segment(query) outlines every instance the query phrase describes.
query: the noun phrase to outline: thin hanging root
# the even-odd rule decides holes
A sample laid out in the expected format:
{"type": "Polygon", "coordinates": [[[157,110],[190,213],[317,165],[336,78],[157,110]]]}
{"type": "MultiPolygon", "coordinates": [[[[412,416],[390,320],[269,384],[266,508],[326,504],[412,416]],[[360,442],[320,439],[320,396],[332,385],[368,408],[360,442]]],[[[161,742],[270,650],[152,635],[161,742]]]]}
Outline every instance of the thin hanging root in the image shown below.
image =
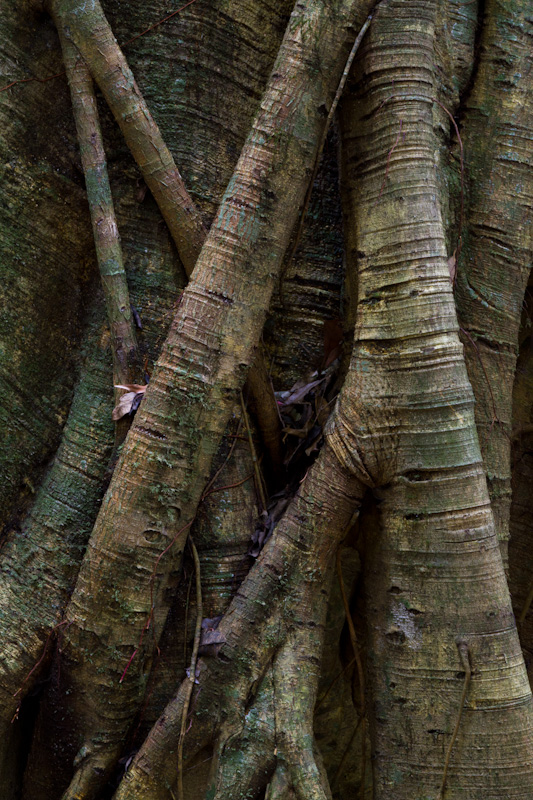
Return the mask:
{"type": "MultiPolygon", "coordinates": [[[[59,32],[66,72],[69,84],[91,218],[96,253],[104,295],[113,351],[113,384],[130,384],[141,377],[141,365],[119,235],[106,165],[106,160],[92,78],[86,65],[76,49],[59,28],[59,32]]],[[[116,447],[123,441],[129,427],[128,420],[121,420],[116,427],[116,447]]]]}
{"type": "MultiPolygon", "coordinates": [[[[48,0],[48,5],[62,39],[76,52],[80,52],[90,72],[102,91],[129,148],[160,210],[178,250],[186,275],[190,277],[207,235],[200,212],[187,190],[180,173],[137,84],[127,62],[112,32],[98,0],[93,3],[90,11],[71,0],[48,0]],[[117,86],[116,78],[117,70],[122,78],[117,86]]],[[[270,410],[263,398],[263,386],[269,381],[264,361],[260,360],[251,379],[251,393],[255,398],[259,423],[268,452],[273,463],[280,459],[281,447],[281,434],[272,419],[277,410],[273,396],[270,410]]],[[[115,383],[132,383],[132,380],[115,380],[115,383]]]]}
{"type": "Polygon", "coordinates": [[[190,276],[204,241],[206,233],[201,217],[186,189],[180,174],[142,95],[126,60],[114,36],[98,0],[83,5],[73,0],[49,0],[48,7],[59,31],[71,40],[82,56],[94,79],[98,83],[151,192],[159,207],[175,242],[186,273],[190,276]]]}
{"type": "Polygon", "coordinates": [[[203,612],[202,605],[202,595],[200,561],[196,547],[191,537],[189,535],[189,542],[192,552],[195,566],[196,586],[196,599],[197,611],[195,633],[193,648],[189,670],[189,674],[184,697],[180,733],[178,745],[178,775],[177,782],[178,800],[185,800],[183,785],[183,751],[184,741],[187,729],[187,720],[192,692],[195,684],[196,674],[196,667],[200,642],[202,617],[203,612]]]}
{"type": "Polygon", "coordinates": [[[336,557],[336,567],[342,598],[346,619],[348,626],[352,647],[357,668],[360,691],[360,709],[362,729],[361,777],[360,790],[361,798],[364,798],[365,790],[366,750],[366,740],[367,726],[365,704],[365,683],[364,672],[359,650],[356,633],[349,607],[348,599],[345,590],[340,558],[341,548],[338,547],[336,557]]]}
{"type": "Polygon", "coordinates": [[[461,639],[456,642],[459,654],[465,675],[464,684],[460,702],[459,710],[456,722],[448,748],[446,755],[441,786],[436,800],[444,800],[446,785],[447,775],[451,757],[451,753],[460,728],[463,710],[471,678],[472,672],[469,648],[467,642],[461,639]]]}

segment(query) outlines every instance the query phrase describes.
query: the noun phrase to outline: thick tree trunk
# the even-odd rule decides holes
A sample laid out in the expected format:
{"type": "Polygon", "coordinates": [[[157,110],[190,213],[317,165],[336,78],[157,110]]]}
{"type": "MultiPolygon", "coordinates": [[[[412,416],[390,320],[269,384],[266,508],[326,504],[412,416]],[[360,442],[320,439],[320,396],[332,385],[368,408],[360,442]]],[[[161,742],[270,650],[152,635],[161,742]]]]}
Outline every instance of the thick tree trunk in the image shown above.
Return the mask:
{"type": "MultiPolygon", "coordinates": [[[[22,704],[18,739],[10,722],[24,695],[44,673],[57,638],[62,658],[41,709],[25,780],[24,797],[57,799],[76,771],[65,798],[111,796],[104,779],[119,755],[129,756],[144,742],[117,791],[116,798],[230,797],[320,798],[364,792],[366,723],[372,732],[375,797],[524,798],[532,795],[532,702],[514,625],[497,538],[505,542],[509,521],[510,441],[517,440],[511,548],[515,607],[523,615],[524,650],[532,652],[527,606],[531,588],[529,559],[528,362],[525,334],[511,422],[511,397],[522,299],[531,262],[531,26],[523,2],[486,3],[478,19],[475,4],[385,0],[376,15],[342,113],[341,148],[347,276],[344,314],[353,358],[321,452],[247,578],[247,543],[255,512],[251,457],[234,400],[252,358],[271,296],[275,299],[264,339],[268,366],[281,389],[290,386],[311,362],[322,363],[322,320],[339,314],[340,269],[338,203],[313,196],[308,217],[314,234],[305,234],[292,266],[282,260],[306,190],[319,135],[346,55],[345,32],[354,38],[370,6],[353,2],[298,5],[247,144],[245,138],[288,13],[287,3],[200,2],[137,41],[130,57],[141,91],[124,61],[116,62],[112,33],[101,15],[95,31],[79,29],[74,3],[57,1],[55,17],[85,54],[166,218],[188,274],[218,203],[223,199],[194,277],[183,298],[102,508],[76,588],[76,572],[98,510],[112,446],[110,341],[103,327],[103,303],[84,265],[89,247],[87,214],[57,224],[58,192],[71,210],[81,197],[67,152],[39,130],[29,135],[36,100],[58,124],[67,107],[64,90],[32,83],[0,93],[4,116],[0,144],[6,167],[8,207],[3,226],[7,321],[2,350],[8,447],[2,458],[3,539],[0,582],[0,703],[6,800],[16,799],[30,716],[22,704]],[[334,556],[365,493],[373,514],[364,516],[358,546],[363,558],[368,688],[365,692],[355,633],[340,632],[345,610],[331,586],[334,556]],[[204,617],[221,615],[244,578],[199,667],[191,702],[189,678],[157,719],[188,664],[196,611],[190,593],[192,562],[180,559],[191,523],[201,562],[204,617]],[[28,280],[37,245],[16,232],[32,223],[39,190],[47,195],[36,238],[48,242],[37,282],[28,280]],[[312,729],[317,691],[319,728],[341,717],[353,727],[328,746],[328,731],[312,729]],[[82,358],[78,358],[80,297],[89,297],[82,358]],[[41,474],[59,439],[73,389],[74,397],[54,462],[41,474]],[[453,252],[459,261],[453,288],[449,275],[453,252]],[[163,55],[153,72],[154,36],[163,55]],[[56,286],[65,273],[60,316],[56,286]],[[212,466],[215,478],[197,513],[212,466]],[[154,637],[160,641],[162,660],[152,658],[154,637]],[[144,695],[141,717],[124,739],[144,695]],[[178,188],[157,193],[169,176],[178,188]],[[158,137],[152,161],[146,137],[158,137]],[[334,632],[326,632],[328,596],[334,632]],[[331,717],[325,709],[340,684],[331,717]],[[173,613],[161,634],[178,583],[173,613]],[[242,144],[245,149],[223,197],[242,144]],[[458,140],[450,114],[461,120],[458,140]],[[314,53],[300,66],[296,55],[314,53]],[[214,463],[224,429],[227,439],[214,463]]],[[[107,119],[111,183],[128,259],[130,291],[143,323],[140,343],[149,364],[176,309],[177,259],[152,199],[135,200],[137,172],[107,119]]],[[[13,54],[37,75],[61,70],[50,62],[48,43],[28,61],[33,22],[18,20],[15,4],[6,9],[13,54]]],[[[122,42],[155,21],[131,7],[109,1],[104,7],[122,42]]],[[[110,262],[107,239],[99,253],[105,274],[110,262]]],[[[39,20],[39,33],[56,42],[48,21],[39,20]]],[[[130,308],[119,292],[115,322],[130,308]]],[[[324,174],[335,175],[333,143],[324,174]]],[[[276,437],[270,455],[281,476],[276,437]]]]}
{"type": "Polygon", "coordinates": [[[75,710],[80,745],[75,776],[65,797],[94,797],[118,754],[124,736],[142,698],[147,670],[146,631],[158,638],[168,610],[169,575],[179,567],[181,553],[229,414],[234,393],[242,383],[257,343],[276,277],[305,191],[324,121],[321,104],[330,104],[344,66],[348,37],[357,3],[346,3],[330,9],[313,3],[293,14],[260,109],[182,301],[135,424],[129,434],[93,532],[66,617],[63,641],[63,680],[70,686],[69,703],[75,710]],[[310,85],[310,76],[319,63],[322,79],[310,85]]]}
{"type": "Polygon", "coordinates": [[[376,486],[381,516],[381,536],[370,544],[366,583],[370,684],[374,713],[371,724],[375,754],[375,797],[437,796],[445,771],[446,751],[459,713],[464,677],[456,641],[467,642],[474,674],[460,728],[460,748],[456,742],[447,776],[448,796],[470,798],[480,796],[479,770],[485,774],[484,792],[491,797],[527,797],[532,791],[531,697],[519,649],[487,493],[473,415],[474,404],[459,340],[433,161],[436,144],[432,121],[436,95],[433,50],[436,4],[396,2],[379,16],[366,41],[358,75],[360,88],[344,115],[345,162],[354,181],[347,218],[352,220],[357,250],[347,252],[357,263],[358,293],[355,348],[351,368],[335,415],[353,432],[343,443],[342,456],[369,485],[376,486]],[[503,718],[507,737],[504,746],[500,734],[503,718]],[[511,759],[516,769],[506,770],[511,759]]]}
{"type": "Polygon", "coordinates": [[[532,226],[533,190],[531,129],[533,124],[533,88],[530,75],[533,64],[531,49],[532,22],[526,6],[518,2],[504,6],[496,2],[487,2],[474,85],[466,104],[463,123],[463,146],[468,178],[464,243],[458,264],[456,302],[469,373],[476,395],[476,421],[496,528],[506,563],[511,491],[511,472],[512,394],[518,347],[518,337],[523,299],[533,260],[533,230],[532,226]],[[506,85],[505,106],[499,101],[499,87],[506,85]]]}

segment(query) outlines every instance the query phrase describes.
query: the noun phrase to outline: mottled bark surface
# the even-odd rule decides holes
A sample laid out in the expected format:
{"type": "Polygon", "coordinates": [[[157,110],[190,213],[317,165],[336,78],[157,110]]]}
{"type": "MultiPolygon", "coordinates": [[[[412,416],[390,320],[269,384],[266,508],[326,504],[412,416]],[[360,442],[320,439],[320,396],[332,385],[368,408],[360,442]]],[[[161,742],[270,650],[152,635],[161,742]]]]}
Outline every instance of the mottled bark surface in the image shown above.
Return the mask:
{"type": "Polygon", "coordinates": [[[370,686],[374,713],[370,721],[376,762],[374,796],[402,798],[437,796],[444,771],[445,755],[459,711],[463,672],[456,645],[458,637],[468,643],[474,674],[461,724],[461,746],[452,754],[447,797],[479,797],[481,770],[487,796],[525,797],[531,792],[531,697],[517,638],[476,435],[473,399],[459,339],[434,167],[435,140],[433,118],[436,93],[433,50],[436,4],[397,2],[378,18],[365,43],[352,104],[346,104],[344,123],[348,178],[352,178],[347,217],[353,219],[358,297],[354,351],[351,366],[334,418],[350,432],[339,437],[339,457],[363,480],[375,487],[381,515],[381,536],[368,544],[366,587],[370,686]],[[507,731],[514,730],[506,749],[489,722],[505,713],[507,731]],[[515,767],[512,774],[503,769],[512,758],[515,767]],[[433,691],[428,691],[428,676],[432,669],[433,691]]]}
{"type": "Polygon", "coordinates": [[[95,526],[67,613],[63,641],[63,679],[75,699],[79,744],[76,773],[66,796],[94,797],[115,757],[141,700],[146,678],[148,652],[143,631],[154,630],[157,641],[167,613],[171,574],[180,566],[184,543],[229,414],[229,406],[242,382],[258,339],[273,287],[311,173],[324,120],[321,104],[331,103],[344,65],[352,15],[356,6],[349,3],[328,9],[312,3],[293,14],[258,113],[179,308],[136,421],[128,437],[95,526]],[[318,63],[323,78],[310,87],[318,63]]]}
{"type": "MultiPolygon", "coordinates": [[[[159,0],[87,4],[58,0],[50,4],[69,54],[82,167],[65,79],[17,84],[0,94],[2,293],[0,365],[4,382],[1,413],[7,441],[0,458],[3,535],[0,556],[0,777],[5,800],[227,798],[461,800],[532,796],[532,698],[513,620],[504,567],[512,474],[510,584],[526,659],[531,660],[530,458],[530,313],[521,307],[531,262],[531,21],[527,3],[383,1],[377,9],[356,2],[300,3],[280,1],[200,0],[147,31],[172,11],[159,0]],[[343,384],[301,402],[270,417],[271,445],[252,426],[253,454],[237,392],[257,350],[264,322],[254,393],[274,412],[272,393],[315,380],[344,328],[343,384]],[[140,360],[151,382],[113,475],[112,363],[127,365],[137,318],[140,360]],[[302,232],[298,223],[320,136],[349,48],[370,9],[375,13],[322,159],[302,232]],[[186,541],[190,533],[199,553],[206,632],[194,687],[185,675],[198,625],[194,561],[186,541]],[[332,408],[324,443],[295,469],[287,457],[299,428],[321,425],[332,408]],[[256,562],[248,553],[251,534],[272,524],[263,506],[285,511],[256,562]],[[97,101],[104,142],[98,142],[96,108],[84,62],[105,95],[97,101]],[[336,551],[347,534],[341,554],[347,597],[343,602],[334,570],[336,551]],[[281,495],[269,499],[257,491],[260,471],[281,495]],[[98,284],[97,261],[108,289],[107,317],[98,284]],[[188,290],[183,288],[212,225],[188,290]],[[288,21],[285,42],[264,90],[288,21]],[[117,291],[105,275],[122,273],[117,291]],[[122,359],[123,319],[130,327],[122,359]],[[120,267],[119,229],[128,288],[120,267]]],[[[6,81],[61,72],[59,41],[48,16],[7,3],[0,50],[6,81]]]]}

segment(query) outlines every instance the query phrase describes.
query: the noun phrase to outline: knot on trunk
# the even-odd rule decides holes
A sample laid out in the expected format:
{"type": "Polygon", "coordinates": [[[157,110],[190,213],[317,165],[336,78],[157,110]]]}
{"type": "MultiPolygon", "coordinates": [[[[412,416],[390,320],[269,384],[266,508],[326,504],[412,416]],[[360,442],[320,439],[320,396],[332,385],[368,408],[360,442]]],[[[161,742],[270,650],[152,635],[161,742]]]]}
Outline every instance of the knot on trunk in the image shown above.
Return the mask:
{"type": "Polygon", "coordinates": [[[345,407],[346,403],[340,398],[325,427],[324,434],[341,466],[365,486],[373,489],[390,482],[397,472],[397,433],[392,426],[373,423],[371,417],[375,416],[370,409],[367,414],[364,408],[353,409],[345,407]]]}

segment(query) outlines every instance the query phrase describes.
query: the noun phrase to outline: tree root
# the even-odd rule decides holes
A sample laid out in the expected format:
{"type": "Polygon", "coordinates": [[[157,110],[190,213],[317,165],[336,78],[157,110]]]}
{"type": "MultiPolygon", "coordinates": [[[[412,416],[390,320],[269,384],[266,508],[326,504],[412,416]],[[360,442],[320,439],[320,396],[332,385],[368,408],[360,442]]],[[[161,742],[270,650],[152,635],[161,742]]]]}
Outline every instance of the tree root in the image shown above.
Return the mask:
{"type": "MultiPolygon", "coordinates": [[[[328,595],[336,550],[363,490],[361,485],[344,474],[327,444],[304,481],[297,496],[258,559],[257,566],[247,577],[218,628],[225,640],[215,657],[201,661],[194,703],[194,718],[185,742],[185,756],[189,761],[216,735],[219,753],[210,784],[219,797],[227,796],[227,773],[235,781],[235,760],[250,759],[250,769],[243,769],[242,783],[252,790],[260,775],[266,786],[276,763],[287,763],[291,784],[299,797],[329,798],[329,790],[314,756],[313,718],[328,595]],[[247,728],[251,726],[261,729],[262,757],[242,744],[250,739],[247,728]],[[313,774],[313,794],[304,794],[310,790],[305,774],[313,774]],[[274,708],[274,728],[268,726],[274,708]]],[[[115,800],[153,800],[172,796],[161,794],[161,785],[171,786],[176,778],[175,763],[170,755],[175,748],[180,729],[186,688],[183,683],[178,693],[167,706],[137,755],[116,794],[115,800]]]]}

